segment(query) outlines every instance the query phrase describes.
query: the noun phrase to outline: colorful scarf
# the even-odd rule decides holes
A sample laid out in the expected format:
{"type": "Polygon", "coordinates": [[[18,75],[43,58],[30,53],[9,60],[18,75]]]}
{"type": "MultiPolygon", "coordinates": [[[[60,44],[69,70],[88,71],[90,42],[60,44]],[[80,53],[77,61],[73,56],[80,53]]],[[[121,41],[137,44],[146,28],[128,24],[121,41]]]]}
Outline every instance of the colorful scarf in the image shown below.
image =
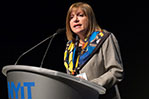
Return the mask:
{"type": "Polygon", "coordinates": [[[106,34],[102,31],[96,31],[94,32],[93,32],[89,38],[85,39],[85,43],[82,47],[81,50],[82,48],[80,55],[77,55],[76,52],[77,47],[76,44],[71,41],[68,41],[67,46],[66,44],[66,49],[64,53],[64,64],[66,68],[70,74],[75,75],[78,68],[86,63],[93,52],[97,46],[98,44],[104,36],[106,34]],[[75,56],[76,55],[78,56],[75,56]]]}

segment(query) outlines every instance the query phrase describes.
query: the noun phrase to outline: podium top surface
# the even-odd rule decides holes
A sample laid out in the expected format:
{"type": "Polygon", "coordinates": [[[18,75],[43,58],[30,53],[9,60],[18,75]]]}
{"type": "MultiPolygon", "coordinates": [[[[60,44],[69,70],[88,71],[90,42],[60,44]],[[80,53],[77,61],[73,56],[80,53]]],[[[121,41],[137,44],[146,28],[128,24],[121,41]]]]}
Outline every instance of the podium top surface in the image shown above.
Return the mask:
{"type": "Polygon", "coordinates": [[[37,73],[43,75],[55,76],[58,77],[67,79],[81,84],[89,87],[94,89],[94,90],[98,91],[99,94],[105,94],[106,90],[105,88],[97,84],[89,82],[89,81],[73,76],[68,74],[57,71],[44,68],[32,66],[22,65],[6,65],[8,66],[4,66],[2,70],[2,72],[7,78],[7,73],[11,71],[24,71],[37,73]]]}

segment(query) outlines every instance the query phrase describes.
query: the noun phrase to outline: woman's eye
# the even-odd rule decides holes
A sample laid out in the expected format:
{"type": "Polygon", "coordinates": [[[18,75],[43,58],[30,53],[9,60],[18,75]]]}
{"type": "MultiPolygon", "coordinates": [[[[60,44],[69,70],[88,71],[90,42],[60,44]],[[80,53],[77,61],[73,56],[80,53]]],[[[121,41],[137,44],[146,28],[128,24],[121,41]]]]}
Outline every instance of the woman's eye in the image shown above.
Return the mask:
{"type": "Polygon", "coordinates": [[[72,17],[74,16],[70,16],[70,19],[74,18],[72,17]]]}
{"type": "Polygon", "coordinates": [[[82,17],[85,15],[83,14],[78,15],[82,17]]]}
{"type": "Polygon", "coordinates": [[[74,16],[74,14],[71,14],[70,17],[71,20],[74,16]]]}

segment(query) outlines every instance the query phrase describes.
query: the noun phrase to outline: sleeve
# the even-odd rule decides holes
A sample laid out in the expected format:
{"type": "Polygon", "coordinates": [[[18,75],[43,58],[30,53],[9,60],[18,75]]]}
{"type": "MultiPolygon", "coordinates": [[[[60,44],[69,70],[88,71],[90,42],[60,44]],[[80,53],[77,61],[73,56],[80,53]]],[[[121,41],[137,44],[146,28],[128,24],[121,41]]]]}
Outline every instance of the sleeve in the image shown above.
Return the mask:
{"type": "Polygon", "coordinates": [[[123,65],[120,52],[119,46],[117,41],[114,35],[111,32],[111,34],[106,40],[103,44],[101,48],[102,53],[102,57],[104,62],[105,73],[103,73],[100,77],[96,78],[91,81],[92,82],[96,83],[108,89],[112,87],[114,85],[119,82],[123,79],[123,65]]]}

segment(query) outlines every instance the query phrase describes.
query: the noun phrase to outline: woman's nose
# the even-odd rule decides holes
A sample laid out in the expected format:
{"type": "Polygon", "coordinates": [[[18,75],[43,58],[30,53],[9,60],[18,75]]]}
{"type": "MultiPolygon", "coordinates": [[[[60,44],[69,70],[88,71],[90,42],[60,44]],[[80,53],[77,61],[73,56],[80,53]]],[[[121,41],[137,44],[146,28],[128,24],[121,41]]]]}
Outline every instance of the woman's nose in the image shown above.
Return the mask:
{"type": "Polygon", "coordinates": [[[79,22],[79,20],[77,16],[75,16],[74,22],[79,22]]]}

